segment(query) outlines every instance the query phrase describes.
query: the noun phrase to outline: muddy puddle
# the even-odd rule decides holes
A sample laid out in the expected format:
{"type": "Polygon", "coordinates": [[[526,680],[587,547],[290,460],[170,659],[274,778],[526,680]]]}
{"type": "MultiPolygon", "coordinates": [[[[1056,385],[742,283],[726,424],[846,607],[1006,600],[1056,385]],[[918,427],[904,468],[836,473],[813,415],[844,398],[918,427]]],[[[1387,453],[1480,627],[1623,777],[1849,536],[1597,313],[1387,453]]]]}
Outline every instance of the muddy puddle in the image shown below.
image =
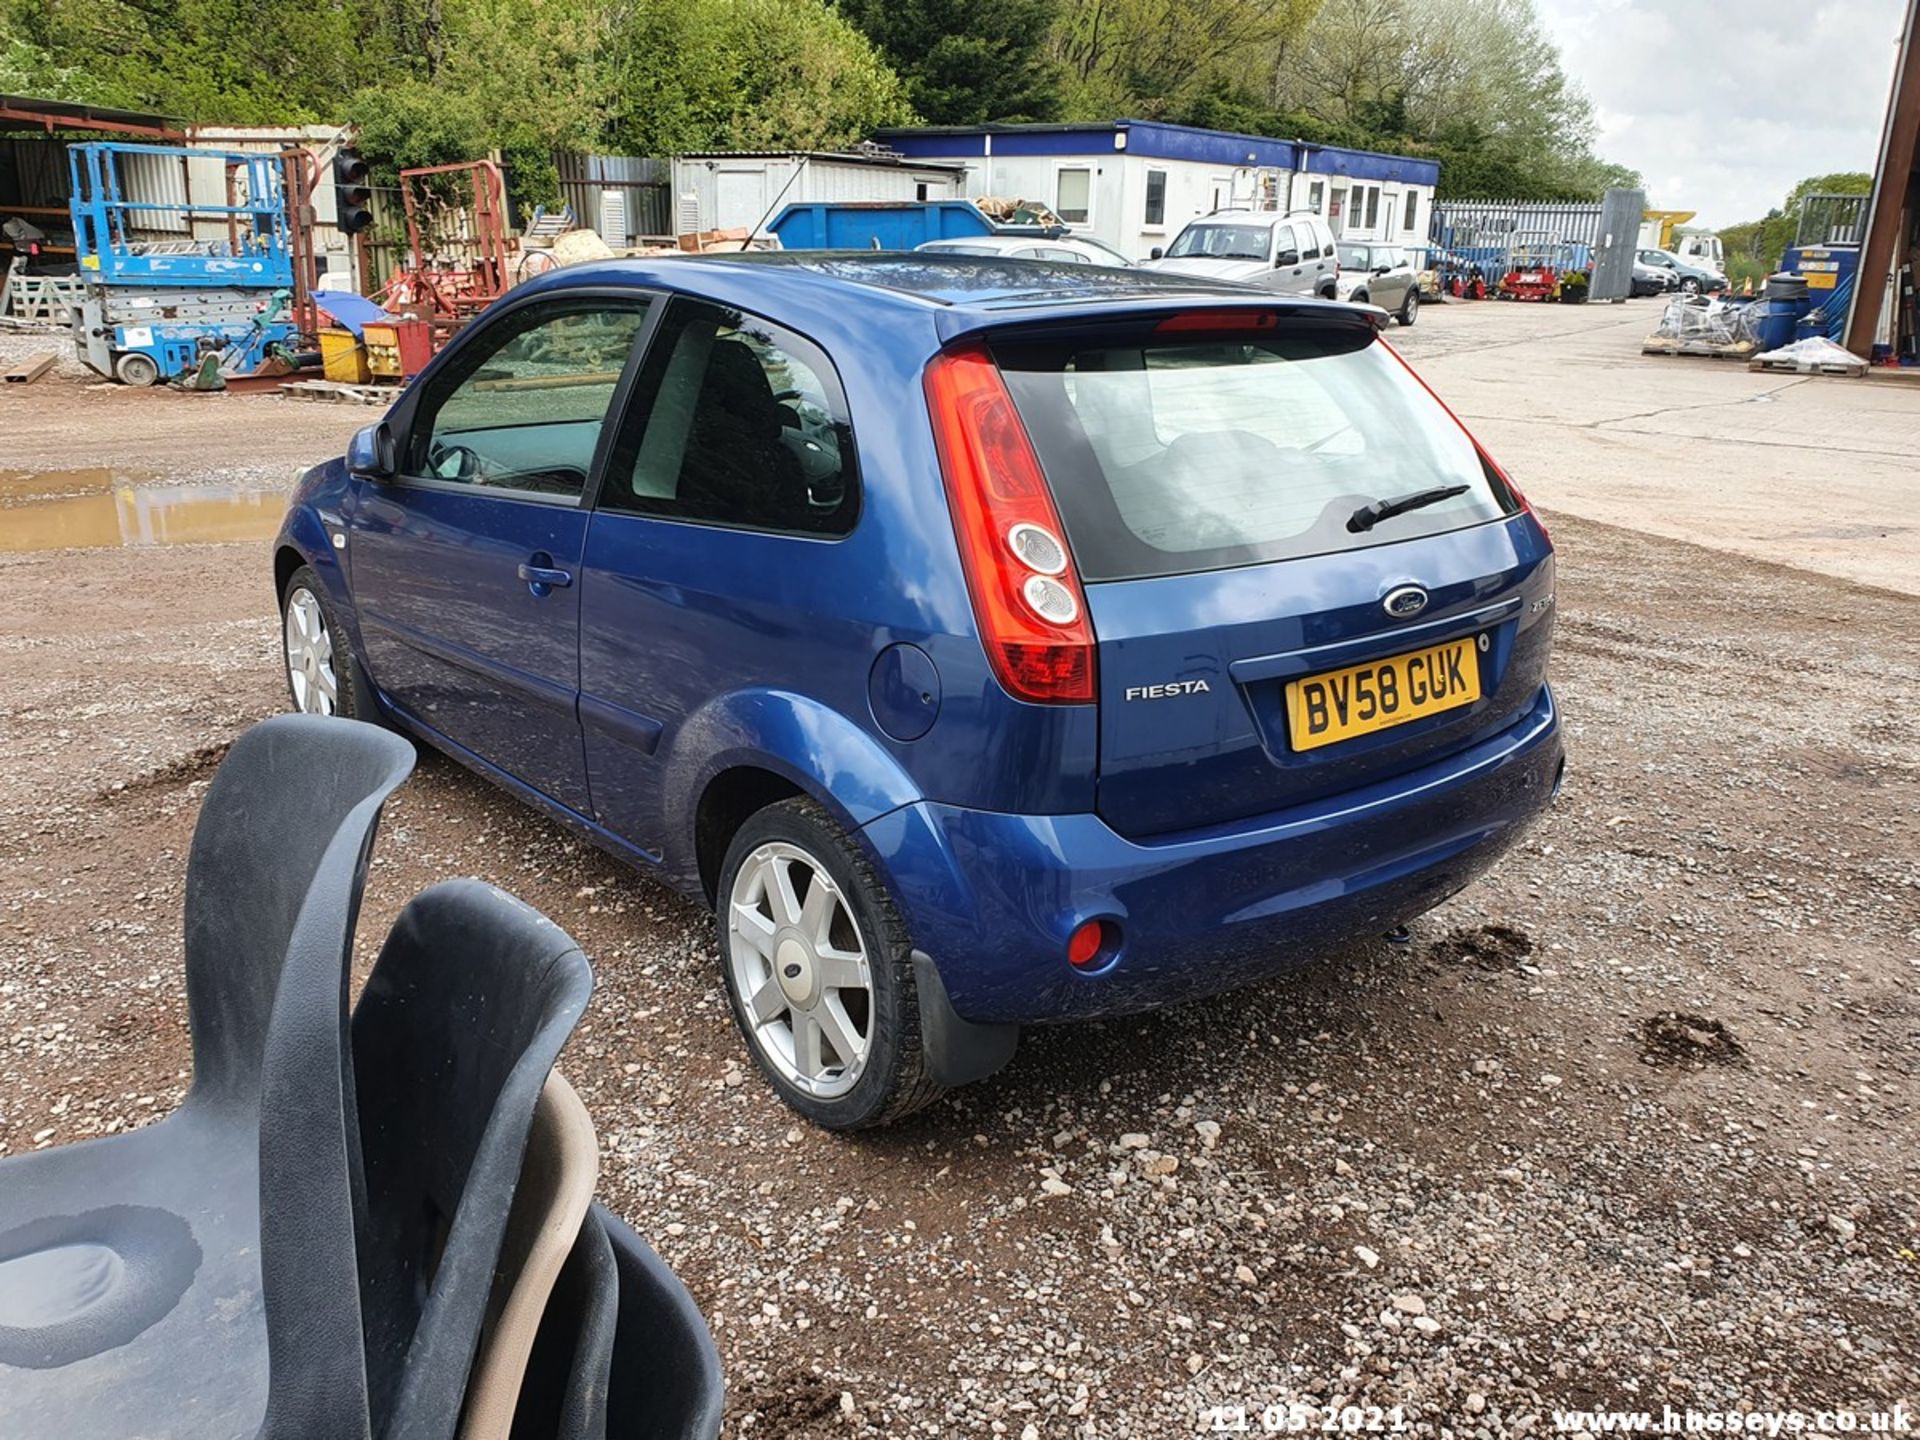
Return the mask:
{"type": "Polygon", "coordinates": [[[0,552],[22,552],[74,548],[106,548],[265,540],[274,535],[286,510],[285,492],[217,486],[187,486],[150,483],[123,471],[102,468],[35,472],[0,470],[0,552]]]}

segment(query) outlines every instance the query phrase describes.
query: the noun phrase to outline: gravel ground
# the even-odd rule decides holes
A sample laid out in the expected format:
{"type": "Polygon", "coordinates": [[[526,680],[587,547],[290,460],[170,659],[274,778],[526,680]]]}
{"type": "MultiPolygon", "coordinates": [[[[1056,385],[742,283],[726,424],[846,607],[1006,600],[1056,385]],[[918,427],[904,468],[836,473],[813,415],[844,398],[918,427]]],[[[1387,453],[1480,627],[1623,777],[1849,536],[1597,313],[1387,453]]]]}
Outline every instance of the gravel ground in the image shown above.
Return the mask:
{"type": "MultiPolygon", "coordinates": [[[[433,756],[387,811],[361,928],[364,966],[403,901],[437,878],[476,873],[538,904],[579,938],[595,962],[599,992],[562,1062],[592,1111],[605,1149],[601,1191],[678,1269],[709,1316],[728,1371],[731,1436],[1172,1436],[1207,1428],[1209,1405],[1400,1405],[1422,1433],[1488,1436],[1550,1430],[1554,1407],[1885,1408],[1920,1396],[1920,1146],[1915,1145],[1920,1016],[1920,600],[1550,513],[1562,559],[1555,679],[1569,724],[1570,776],[1560,803],[1497,873],[1417,925],[1410,945],[1369,944],[1249,992],[1149,1017],[1030,1033],[1012,1069],[882,1134],[839,1138],[799,1125],[758,1082],[731,1027],[705,916],[433,756]]],[[[264,557],[251,547],[0,555],[0,1147],[10,1154],[141,1124],[179,1101],[189,1064],[179,959],[182,866],[199,797],[226,741],[283,703],[264,557]]],[[[168,443],[205,461],[219,436],[181,421],[168,443]]],[[[87,449],[138,448],[141,436],[99,433],[87,449]]],[[[316,407],[337,433],[365,416],[316,407]]],[[[243,399],[268,420],[303,407],[243,399]]]]}

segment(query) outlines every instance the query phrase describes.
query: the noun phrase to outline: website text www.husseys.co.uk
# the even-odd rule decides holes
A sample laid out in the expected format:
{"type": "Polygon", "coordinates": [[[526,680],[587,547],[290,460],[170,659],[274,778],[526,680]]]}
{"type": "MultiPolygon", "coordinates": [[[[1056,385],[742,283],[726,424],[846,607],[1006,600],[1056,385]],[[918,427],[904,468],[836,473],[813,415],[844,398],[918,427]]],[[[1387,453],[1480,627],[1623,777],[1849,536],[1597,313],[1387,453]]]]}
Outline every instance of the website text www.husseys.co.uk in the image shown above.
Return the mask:
{"type": "Polygon", "coordinates": [[[1553,1418],[1555,1432],[1577,1434],[1711,1435],[1768,1437],[1834,1435],[1920,1435],[1920,1418],[1902,1402],[1888,1410],[1732,1411],[1682,1409],[1666,1406],[1660,1411],[1554,1411],[1553,1418]]]}

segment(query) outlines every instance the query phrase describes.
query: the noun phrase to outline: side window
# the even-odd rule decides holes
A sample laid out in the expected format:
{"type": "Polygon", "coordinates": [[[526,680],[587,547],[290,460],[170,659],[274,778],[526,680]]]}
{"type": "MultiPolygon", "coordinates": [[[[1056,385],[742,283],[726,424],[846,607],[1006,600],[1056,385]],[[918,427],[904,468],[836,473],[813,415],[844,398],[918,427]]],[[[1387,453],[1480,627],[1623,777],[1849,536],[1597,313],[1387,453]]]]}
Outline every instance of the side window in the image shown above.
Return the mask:
{"type": "Polygon", "coordinates": [[[466,347],[423,397],[411,429],[401,470],[409,477],[573,498],[583,492],[612,396],[646,317],[648,301],[593,297],[532,306],[498,321],[466,347]]]}
{"type": "Polygon", "coordinates": [[[1086,224],[1090,218],[1092,170],[1088,167],[1063,166],[1056,172],[1056,194],[1054,210],[1061,220],[1069,224],[1086,224]]]}
{"type": "Polygon", "coordinates": [[[1299,244],[1294,229],[1291,225],[1277,225],[1273,231],[1273,249],[1274,263],[1279,266],[1300,263],[1299,244]]]}
{"type": "Polygon", "coordinates": [[[810,342],[743,312],[685,299],[673,301],[651,345],[631,415],[610,458],[599,504],[605,509],[748,529],[835,536],[850,532],[859,506],[853,443],[843,394],[829,360],[810,342]]]}
{"type": "Polygon", "coordinates": [[[1054,247],[1044,247],[1037,252],[1038,258],[1059,263],[1078,264],[1090,263],[1087,257],[1075,251],[1054,247]]]}
{"type": "Polygon", "coordinates": [[[1146,187],[1143,226],[1153,228],[1162,227],[1165,223],[1167,171],[1149,168],[1146,173],[1146,187]]]}

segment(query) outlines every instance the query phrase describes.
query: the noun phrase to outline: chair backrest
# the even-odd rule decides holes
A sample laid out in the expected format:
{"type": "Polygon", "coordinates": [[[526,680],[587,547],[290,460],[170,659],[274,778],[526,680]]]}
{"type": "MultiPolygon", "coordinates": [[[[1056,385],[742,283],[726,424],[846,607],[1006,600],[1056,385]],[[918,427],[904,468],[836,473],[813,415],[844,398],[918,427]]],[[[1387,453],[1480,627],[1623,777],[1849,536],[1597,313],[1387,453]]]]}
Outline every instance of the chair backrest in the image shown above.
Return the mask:
{"type": "Polygon", "coordinates": [[[507,1440],[537,1332],[561,1271],[575,1245],[591,1200],[598,1169],[598,1147],[590,1115],[558,1068],[549,1074],[537,1105],[507,1225],[479,1353],[468,1386],[459,1440],[507,1440]]]}
{"type": "MultiPolygon", "coordinates": [[[[311,895],[328,931],[350,942],[380,807],[413,769],[414,751],[408,740],[373,725],[291,713],[259,722],[235,741],[207,789],[191,845],[185,898],[185,969],[194,1065],[191,1103],[256,1103],[266,1037],[296,921],[311,895]]],[[[330,957],[343,983],[345,954],[330,957]]]]}
{"type": "Polygon", "coordinates": [[[607,1440],[712,1440],[719,1435],[724,1409],[724,1379],[716,1347],[701,1312],[675,1274],[631,1228],[605,1207],[596,1203],[590,1215],[604,1231],[613,1250],[619,1285],[618,1319],[610,1368],[607,1440]]]}
{"type": "Polygon", "coordinates": [[[602,1226],[590,1211],[565,1262],[541,1322],[513,1416],[512,1440],[608,1440],[607,1403],[619,1309],[619,1277],[613,1249],[602,1226]]]}
{"type": "Polygon", "coordinates": [[[514,1419],[513,1440],[713,1440],[719,1434],[724,1412],[724,1380],[717,1352],[703,1316],[680,1281],[640,1237],[597,1201],[582,1226],[544,1317],[514,1419]]]}
{"type": "Polygon", "coordinates": [[[511,1202],[521,1173],[535,1107],[556,1056],[582,1013],[591,990],[591,970],[575,942],[546,918],[509,895],[476,881],[451,881],[417,895],[398,919],[352,1015],[352,1050],[367,1194],[357,1254],[372,1432],[389,1440],[453,1437],[492,1293],[511,1202]]]}

